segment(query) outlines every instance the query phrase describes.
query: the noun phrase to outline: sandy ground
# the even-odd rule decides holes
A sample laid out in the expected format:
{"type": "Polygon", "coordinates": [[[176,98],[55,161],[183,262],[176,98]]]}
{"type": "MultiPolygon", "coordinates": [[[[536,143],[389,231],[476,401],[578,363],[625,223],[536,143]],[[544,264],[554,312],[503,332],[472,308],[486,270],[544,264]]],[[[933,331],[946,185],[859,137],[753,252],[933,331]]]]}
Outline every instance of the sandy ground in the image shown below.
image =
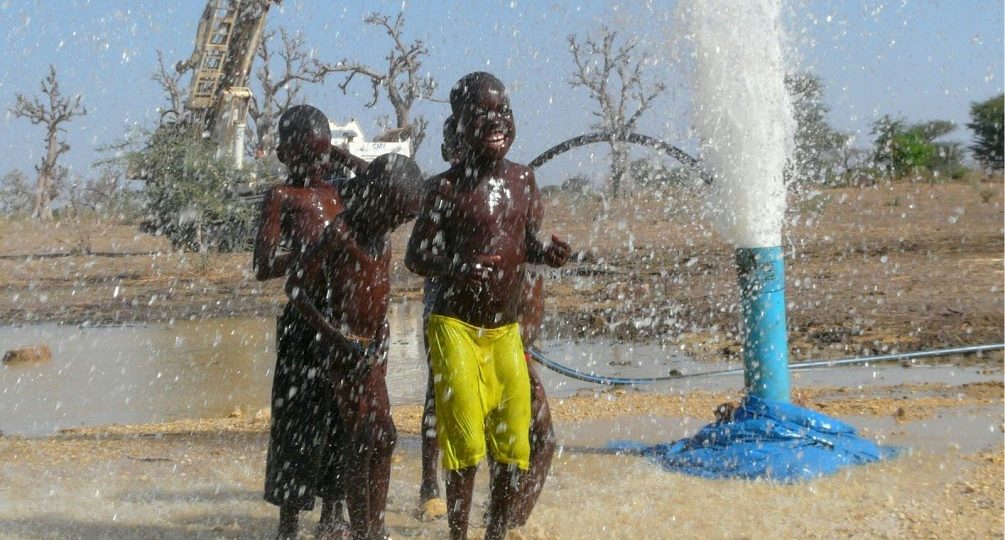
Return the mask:
{"type": "MultiPolygon", "coordinates": [[[[864,426],[864,434],[914,449],[905,456],[794,487],[759,482],[709,481],[665,472],[638,457],[611,455],[602,449],[613,433],[632,432],[624,426],[647,426],[676,435],[711,421],[714,405],[739,397],[736,393],[693,390],[686,393],[616,390],[551,400],[562,449],[536,512],[518,538],[835,538],[1001,538],[1003,534],[1003,419],[1002,356],[997,354],[974,360],[988,375],[984,383],[800,388],[794,398],[806,405],[864,426]],[[932,437],[930,431],[946,425],[971,426],[962,436],[932,437]]],[[[1003,198],[1001,181],[973,184],[898,184],[803,193],[792,199],[785,235],[791,350],[795,359],[998,342],[1003,340],[1003,198]]],[[[232,418],[90,429],[42,439],[0,438],[0,538],[264,538],[275,530],[275,509],[260,500],[266,441],[267,411],[232,418]]],[[[562,271],[549,273],[547,333],[553,337],[667,341],[700,358],[721,359],[739,355],[735,279],[731,251],[701,216],[693,192],[667,192],[611,201],[562,194],[549,197],[544,229],[570,238],[583,257],[562,271]]],[[[0,323],[149,321],[274,313],[282,299],[280,283],[258,284],[251,279],[248,254],[172,253],[162,239],[139,234],[134,226],[89,221],[54,225],[0,221],[0,323]]],[[[395,409],[400,435],[387,520],[396,537],[441,538],[447,533],[444,521],[424,523],[416,518],[418,467],[417,406],[395,409]]],[[[401,267],[400,256],[407,230],[396,232],[395,296],[418,297],[420,282],[401,267]]],[[[316,514],[304,518],[303,537],[309,538],[316,514]]]]}
{"type": "MultiPolygon", "coordinates": [[[[525,528],[512,532],[511,538],[889,538],[1001,538],[1003,529],[1003,428],[1001,368],[991,365],[999,381],[961,385],[934,384],[852,389],[836,387],[808,388],[798,394],[798,400],[834,415],[877,424],[865,434],[912,450],[890,461],[847,469],[837,475],[791,486],[745,481],[707,480],[666,472],[639,457],[609,454],[602,443],[624,422],[670,426],[700,425],[712,420],[712,406],[737,396],[730,393],[695,391],[683,395],[620,389],[552,401],[561,448],[534,516],[525,528]],[[974,437],[917,444],[911,433],[924,434],[936,428],[935,418],[961,422],[974,421],[974,437]]],[[[260,414],[210,420],[75,430],[45,439],[0,438],[0,538],[265,538],[276,526],[276,509],[261,500],[268,417],[260,414]]],[[[394,466],[387,521],[396,538],[445,538],[445,521],[422,522],[416,515],[418,468],[417,406],[394,410],[401,433],[394,466]]],[[[309,538],[318,515],[314,511],[302,519],[302,538],[309,538]]],[[[482,474],[475,508],[478,515],[487,490],[482,474]]]]}

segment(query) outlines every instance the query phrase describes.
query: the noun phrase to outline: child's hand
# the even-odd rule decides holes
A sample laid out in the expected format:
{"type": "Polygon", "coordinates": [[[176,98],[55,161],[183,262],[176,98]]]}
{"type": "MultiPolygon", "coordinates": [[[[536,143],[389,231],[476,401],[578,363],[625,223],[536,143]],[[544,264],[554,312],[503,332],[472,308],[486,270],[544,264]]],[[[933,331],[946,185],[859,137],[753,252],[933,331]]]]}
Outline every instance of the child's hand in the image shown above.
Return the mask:
{"type": "Polygon", "coordinates": [[[351,340],[345,340],[352,350],[350,360],[354,362],[349,374],[350,379],[354,381],[361,381],[366,378],[371,370],[384,362],[387,356],[389,340],[389,327],[387,321],[383,321],[372,342],[364,348],[359,341],[351,340]]]}
{"type": "Polygon", "coordinates": [[[368,361],[371,365],[378,365],[386,360],[389,346],[389,326],[386,319],[381,325],[377,332],[373,341],[368,348],[366,353],[368,361]]]}
{"type": "Polygon", "coordinates": [[[478,255],[470,262],[461,264],[457,273],[458,278],[473,284],[481,284],[494,276],[496,272],[497,266],[501,260],[501,256],[497,255],[478,255]]]}
{"type": "Polygon", "coordinates": [[[571,248],[569,244],[565,242],[555,235],[552,235],[552,239],[551,244],[546,247],[544,256],[545,262],[549,267],[556,268],[563,266],[567,261],[571,254],[571,248]]]}

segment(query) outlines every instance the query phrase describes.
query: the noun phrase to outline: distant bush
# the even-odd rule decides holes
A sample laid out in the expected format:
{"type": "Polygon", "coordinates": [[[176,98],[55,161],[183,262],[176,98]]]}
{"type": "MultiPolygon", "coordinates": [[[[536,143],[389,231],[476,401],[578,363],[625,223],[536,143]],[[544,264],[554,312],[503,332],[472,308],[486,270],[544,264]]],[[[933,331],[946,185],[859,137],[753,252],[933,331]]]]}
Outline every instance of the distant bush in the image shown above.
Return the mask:
{"type": "Polygon", "coordinates": [[[1003,152],[1005,152],[1005,112],[1005,94],[1000,94],[985,101],[971,104],[970,113],[971,121],[966,125],[974,132],[974,143],[970,148],[977,160],[990,170],[1003,170],[1003,152]]]}
{"type": "Polygon", "coordinates": [[[873,160],[890,178],[926,178],[932,181],[942,181],[954,178],[962,178],[966,170],[962,163],[962,150],[959,143],[939,140],[956,129],[952,121],[938,120],[908,124],[904,119],[885,116],[874,123],[872,131],[875,145],[873,160]]]}
{"type": "Polygon", "coordinates": [[[241,189],[252,172],[234,169],[229,163],[216,159],[214,145],[193,133],[191,129],[169,125],[160,127],[153,133],[144,149],[130,156],[130,169],[146,182],[143,192],[146,212],[142,226],[143,230],[152,234],[165,235],[175,248],[202,251],[212,249],[228,251],[246,248],[250,242],[257,217],[257,207],[241,197],[241,189]]]}

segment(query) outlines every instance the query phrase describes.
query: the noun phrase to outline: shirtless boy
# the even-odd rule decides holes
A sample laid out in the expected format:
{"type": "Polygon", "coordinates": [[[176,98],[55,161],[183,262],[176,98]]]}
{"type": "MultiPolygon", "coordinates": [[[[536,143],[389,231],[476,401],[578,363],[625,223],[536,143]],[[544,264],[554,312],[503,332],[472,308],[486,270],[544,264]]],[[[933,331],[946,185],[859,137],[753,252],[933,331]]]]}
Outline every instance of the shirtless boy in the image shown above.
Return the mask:
{"type": "MultiPolygon", "coordinates": [[[[427,377],[427,385],[421,425],[421,458],[420,509],[424,516],[439,517],[445,513],[445,505],[440,497],[436,473],[436,462],[439,455],[438,443],[436,437],[435,404],[432,372],[427,377]]],[[[463,157],[463,144],[457,133],[457,125],[455,117],[451,115],[443,123],[443,142],[441,146],[441,158],[452,167],[458,165],[463,157]]],[[[439,280],[435,277],[426,277],[424,281],[422,322],[423,326],[423,338],[427,364],[429,367],[429,346],[427,333],[428,319],[439,290],[439,280]]],[[[435,177],[430,181],[438,186],[439,179],[435,177]]]]}
{"type": "MultiPolygon", "coordinates": [[[[318,493],[315,482],[322,471],[317,470],[323,453],[320,427],[325,424],[338,424],[337,416],[332,415],[330,390],[308,375],[320,365],[308,350],[316,333],[289,303],[277,322],[277,359],[272,392],[272,422],[268,452],[264,498],[280,507],[279,538],[296,536],[298,511],[312,509],[317,494],[323,497],[321,528],[343,528],[341,503],[342,492],[336,480],[325,482],[330,491],[318,493]]],[[[344,209],[339,194],[327,181],[335,163],[361,172],[367,163],[341,149],[332,148],[329,123],[324,114],[313,106],[301,105],[288,109],[280,118],[278,157],[287,167],[289,172],[285,185],[270,188],[265,194],[253,258],[256,280],[266,280],[286,277],[293,262],[311,244],[318,240],[326,224],[344,209]],[[288,249],[281,253],[281,244],[288,249]]],[[[337,476],[336,467],[329,467],[326,472],[337,476]]]]}
{"type": "MultiPolygon", "coordinates": [[[[554,453],[555,443],[550,411],[543,385],[528,358],[528,370],[531,386],[530,466],[516,494],[517,508],[513,514],[511,526],[517,527],[525,524],[536,502],[547,476],[554,453]]],[[[436,463],[439,453],[438,443],[436,439],[435,402],[432,373],[427,380],[427,389],[422,420],[420,506],[424,516],[437,517],[446,511],[446,505],[440,500],[436,472],[436,463]]],[[[536,342],[543,316],[543,278],[539,275],[533,275],[529,272],[523,283],[522,299],[519,310],[519,324],[521,340],[527,348],[536,342]]],[[[464,146],[458,135],[455,117],[451,115],[444,123],[441,156],[451,166],[457,166],[464,156],[464,146]]],[[[423,329],[427,327],[428,318],[437,295],[439,283],[436,278],[427,277],[425,281],[423,303],[423,329]]],[[[424,332],[425,352],[429,363],[429,348],[428,339],[424,332]]]]}
{"type": "Polygon", "coordinates": [[[392,455],[396,437],[385,381],[388,328],[386,320],[390,288],[390,231],[417,215],[422,191],[421,173],[413,161],[402,156],[388,154],[377,158],[359,178],[341,184],[346,211],[333,219],[322,236],[295,265],[286,286],[287,295],[318,336],[311,345],[315,357],[323,359],[322,368],[331,384],[338,412],[345,425],[345,432],[331,436],[339,441],[338,452],[344,461],[346,498],[352,535],[356,539],[385,538],[384,517],[392,455]]]}
{"type": "Polygon", "coordinates": [[[488,529],[485,538],[503,538],[516,510],[515,492],[530,464],[530,383],[517,323],[526,263],[561,266],[569,259],[569,245],[554,237],[547,247],[536,237],[542,216],[539,192],[531,169],[504,159],[517,132],[503,83],[488,73],[478,72],[464,76],[450,91],[450,102],[465,148],[462,161],[433,180],[439,184],[426,189],[421,212],[410,239],[405,264],[415,273],[442,281],[429,317],[428,334],[436,404],[437,430],[447,481],[448,520],[452,539],[466,538],[474,477],[479,463],[489,452],[493,459],[488,529]]]}

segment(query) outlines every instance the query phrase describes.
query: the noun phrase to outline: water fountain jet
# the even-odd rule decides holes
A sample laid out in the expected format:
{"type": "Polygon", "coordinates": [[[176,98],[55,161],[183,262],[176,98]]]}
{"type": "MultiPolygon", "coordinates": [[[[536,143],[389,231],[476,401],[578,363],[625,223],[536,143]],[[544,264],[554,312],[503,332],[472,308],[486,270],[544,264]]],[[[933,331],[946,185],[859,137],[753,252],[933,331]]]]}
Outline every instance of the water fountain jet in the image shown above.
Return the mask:
{"type": "Polygon", "coordinates": [[[694,46],[695,125],[700,136],[703,161],[713,172],[708,208],[722,234],[736,247],[735,260],[737,265],[744,326],[745,389],[748,394],[775,401],[789,401],[788,363],[784,290],[784,266],[780,232],[785,208],[784,169],[793,145],[794,119],[784,83],[784,67],[780,23],[781,1],[775,0],[736,2],[704,2],[684,7],[683,18],[694,46]]]}
{"type": "Polygon", "coordinates": [[[705,426],[692,437],[672,443],[647,447],[625,444],[619,447],[638,451],[668,469],[706,477],[768,478],[782,482],[793,482],[835,472],[845,465],[871,462],[891,456],[897,451],[857,436],[855,428],[836,419],[789,403],[788,350],[784,290],[784,269],[781,230],[785,207],[784,169],[792,146],[794,122],[785,86],[780,24],[781,0],[710,0],[682,5],[682,17],[694,47],[694,81],[695,123],[700,136],[703,161],[713,173],[708,208],[722,234],[735,246],[744,328],[745,397],[739,405],[719,408],[716,422],[705,426]]]}

